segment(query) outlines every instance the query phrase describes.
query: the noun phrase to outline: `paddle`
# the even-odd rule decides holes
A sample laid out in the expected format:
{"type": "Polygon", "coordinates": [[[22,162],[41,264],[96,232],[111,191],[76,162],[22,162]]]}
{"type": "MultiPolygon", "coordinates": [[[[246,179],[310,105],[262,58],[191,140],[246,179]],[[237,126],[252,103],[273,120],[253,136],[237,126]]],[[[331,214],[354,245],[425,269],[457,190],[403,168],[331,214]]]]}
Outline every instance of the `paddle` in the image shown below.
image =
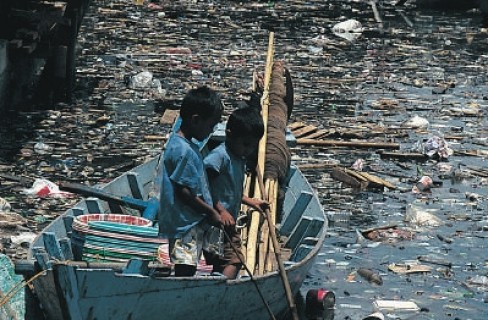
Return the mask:
{"type": "Polygon", "coordinates": [[[147,200],[138,199],[126,196],[122,196],[122,197],[114,195],[100,189],[92,187],[77,183],[61,182],[59,184],[60,191],[61,190],[79,194],[85,196],[92,196],[108,202],[112,202],[120,205],[124,205],[142,211],[142,217],[154,221],[158,210],[159,205],[159,201],[155,198],[151,198],[147,200]]]}
{"type": "MultiPolygon", "coordinates": [[[[142,212],[141,216],[154,222],[160,202],[157,199],[153,198],[146,200],[138,199],[126,196],[121,197],[114,195],[95,187],[92,187],[77,183],[65,182],[60,182],[58,186],[60,190],[66,191],[86,196],[93,196],[105,201],[139,210],[142,212]]],[[[0,173],[0,177],[9,180],[18,182],[22,185],[27,186],[31,184],[36,179],[23,177],[0,173]]]]}

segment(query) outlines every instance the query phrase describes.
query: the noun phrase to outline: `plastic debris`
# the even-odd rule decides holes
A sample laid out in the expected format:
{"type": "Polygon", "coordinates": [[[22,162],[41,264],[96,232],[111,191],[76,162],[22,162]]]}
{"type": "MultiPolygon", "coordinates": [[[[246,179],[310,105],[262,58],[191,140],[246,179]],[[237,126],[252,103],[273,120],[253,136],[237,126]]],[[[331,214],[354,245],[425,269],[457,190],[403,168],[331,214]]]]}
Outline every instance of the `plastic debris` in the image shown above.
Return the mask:
{"type": "Polygon", "coordinates": [[[404,274],[419,273],[430,272],[432,269],[432,267],[420,264],[417,262],[406,262],[404,263],[395,263],[388,265],[388,269],[393,272],[399,274],[404,274]]]}
{"type": "Polygon", "coordinates": [[[377,300],[373,302],[373,306],[375,310],[382,311],[394,312],[395,311],[419,311],[420,309],[416,303],[410,301],[388,300],[377,300]]]}
{"type": "Polygon", "coordinates": [[[46,179],[36,179],[33,184],[31,188],[25,189],[22,192],[28,195],[35,195],[39,197],[52,197],[63,198],[72,197],[73,195],[72,193],[60,191],[58,186],[54,183],[46,179]]]}
{"type": "Polygon", "coordinates": [[[412,187],[412,192],[416,194],[418,193],[427,192],[433,187],[433,181],[431,177],[427,176],[422,176],[420,180],[412,187]]]}
{"type": "Polygon", "coordinates": [[[36,236],[36,234],[31,232],[24,232],[17,236],[12,236],[10,237],[12,245],[14,248],[19,247],[28,248],[31,243],[32,243],[36,236]]]}
{"type": "Polygon", "coordinates": [[[338,23],[332,27],[332,32],[337,36],[352,42],[353,41],[357,39],[362,34],[363,30],[363,28],[360,22],[354,19],[350,19],[345,21],[338,23]]]}
{"type": "Polygon", "coordinates": [[[380,275],[377,273],[369,269],[363,268],[361,268],[357,270],[357,273],[364,278],[369,282],[378,285],[382,285],[383,283],[383,281],[380,275]]]}
{"type": "Polygon", "coordinates": [[[411,118],[403,122],[402,125],[403,127],[418,128],[428,128],[429,125],[429,121],[426,119],[417,115],[416,115],[411,118]]]}
{"type": "Polygon", "coordinates": [[[448,144],[444,139],[437,136],[432,136],[434,137],[429,138],[425,144],[423,146],[423,153],[429,157],[433,157],[434,155],[438,155],[440,159],[446,159],[455,152],[450,148],[448,144]]]}
{"type": "Polygon", "coordinates": [[[483,276],[477,275],[478,276],[474,276],[468,279],[466,282],[470,287],[474,287],[478,289],[479,291],[488,292],[488,278],[487,276],[483,276]]]}
{"type": "Polygon", "coordinates": [[[53,147],[49,145],[42,142],[37,142],[34,146],[34,151],[39,154],[41,154],[41,155],[50,153],[53,149],[53,147]]]}
{"type": "Polygon", "coordinates": [[[412,204],[408,204],[406,211],[405,220],[411,224],[418,226],[438,226],[442,224],[441,219],[430,213],[424,210],[419,207],[412,204]]]}
{"type": "Polygon", "coordinates": [[[362,159],[357,159],[351,167],[353,167],[351,168],[358,171],[362,171],[364,164],[364,160],[362,159]]]}
{"type": "Polygon", "coordinates": [[[0,212],[5,211],[9,211],[11,210],[11,206],[9,202],[5,199],[0,197],[0,212]]]}
{"type": "Polygon", "coordinates": [[[382,227],[372,228],[362,232],[362,235],[366,238],[372,241],[390,243],[395,243],[399,241],[408,240],[412,240],[414,236],[414,232],[406,230],[402,230],[395,226],[384,226],[382,227]]]}

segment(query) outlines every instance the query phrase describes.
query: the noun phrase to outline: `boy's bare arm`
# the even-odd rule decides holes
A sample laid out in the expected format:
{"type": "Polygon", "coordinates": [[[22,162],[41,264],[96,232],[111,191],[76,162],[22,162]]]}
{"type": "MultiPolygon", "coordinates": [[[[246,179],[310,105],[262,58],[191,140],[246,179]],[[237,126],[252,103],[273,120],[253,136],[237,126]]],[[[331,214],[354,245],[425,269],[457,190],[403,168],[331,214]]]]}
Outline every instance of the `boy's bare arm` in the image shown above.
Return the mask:
{"type": "Polygon", "coordinates": [[[246,196],[243,196],[242,199],[242,203],[262,212],[267,209],[268,209],[270,205],[269,202],[266,201],[261,199],[254,198],[250,198],[246,196]]]}
{"type": "Polygon", "coordinates": [[[186,187],[176,186],[175,191],[179,197],[193,209],[198,212],[202,212],[208,216],[209,223],[215,226],[220,227],[222,223],[220,213],[202,199],[200,197],[196,196],[186,187]]]}

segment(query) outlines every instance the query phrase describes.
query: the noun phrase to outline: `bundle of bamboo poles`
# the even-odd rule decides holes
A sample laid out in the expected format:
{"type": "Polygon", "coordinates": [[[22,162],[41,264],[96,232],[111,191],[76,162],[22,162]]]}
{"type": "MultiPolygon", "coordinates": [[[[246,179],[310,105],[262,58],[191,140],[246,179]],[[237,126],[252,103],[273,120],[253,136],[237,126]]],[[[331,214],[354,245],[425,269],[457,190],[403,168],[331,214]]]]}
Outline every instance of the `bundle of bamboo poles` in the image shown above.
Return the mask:
{"type": "MultiPolygon", "coordinates": [[[[246,178],[244,191],[248,197],[261,198],[267,200],[270,204],[270,209],[272,217],[276,205],[263,197],[263,193],[259,186],[258,176],[263,178],[266,155],[266,149],[268,125],[269,91],[273,61],[274,49],[274,33],[270,33],[268,47],[267,57],[264,75],[263,93],[261,102],[262,108],[262,114],[264,125],[264,134],[259,144],[256,173],[250,175],[246,178]]],[[[269,231],[263,218],[259,212],[254,210],[250,212],[249,221],[247,228],[242,229],[243,251],[247,268],[255,275],[264,274],[264,266],[269,264],[266,260],[266,256],[270,256],[265,247],[270,247],[267,235],[269,231]]],[[[267,195],[272,195],[276,193],[271,190],[267,195]]],[[[242,211],[247,212],[248,208],[244,206],[242,211]]],[[[270,184],[267,180],[265,186],[270,184]]]]}
{"type": "Polygon", "coordinates": [[[290,153],[286,145],[285,133],[289,110],[285,102],[286,90],[284,80],[284,68],[280,62],[273,62],[274,46],[274,33],[270,32],[264,79],[264,84],[262,100],[262,114],[264,125],[264,135],[259,144],[256,172],[247,178],[244,189],[248,196],[267,200],[271,207],[264,212],[264,217],[257,211],[251,212],[250,223],[242,232],[243,250],[245,254],[247,270],[251,272],[251,276],[256,275],[261,275],[274,270],[278,267],[290,309],[294,320],[299,320],[296,307],[281,255],[281,247],[276,235],[275,225],[277,216],[279,183],[286,177],[291,159],[290,153]]]}
{"type": "MultiPolygon", "coordinates": [[[[290,163],[290,154],[286,144],[285,134],[288,116],[288,108],[285,102],[286,91],[283,64],[273,61],[274,48],[273,47],[274,36],[271,32],[269,42],[267,59],[265,68],[262,101],[262,115],[265,126],[264,135],[259,144],[256,173],[247,177],[245,184],[245,191],[247,196],[267,200],[270,204],[269,214],[272,226],[276,223],[279,201],[278,196],[280,183],[286,176],[290,163]]],[[[243,229],[242,236],[247,267],[253,274],[260,275],[277,269],[277,262],[275,250],[270,233],[274,234],[274,230],[270,230],[267,222],[259,212],[253,210],[250,215],[250,222],[247,228],[243,229]]],[[[241,208],[246,212],[247,208],[241,208]]]]}

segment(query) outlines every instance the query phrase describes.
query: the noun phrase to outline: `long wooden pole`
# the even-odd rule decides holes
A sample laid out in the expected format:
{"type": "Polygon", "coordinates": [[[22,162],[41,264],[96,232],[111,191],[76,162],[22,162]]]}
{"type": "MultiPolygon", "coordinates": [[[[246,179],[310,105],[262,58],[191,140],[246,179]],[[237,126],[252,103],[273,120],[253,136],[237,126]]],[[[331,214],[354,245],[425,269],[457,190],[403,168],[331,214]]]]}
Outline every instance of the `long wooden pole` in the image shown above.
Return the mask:
{"type": "MultiPolygon", "coordinates": [[[[273,246],[275,257],[278,264],[280,274],[286,295],[289,307],[292,313],[293,320],[299,320],[299,318],[296,306],[289,282],[283,262],[281,258],[281,253],[280,246],[278,242],[273,221],[272,220],[271,214],[269,209],[265,209],[265,218],[267,221],[269,231],[273,246]]],[[[268,199],[264,185],[263,178],[261,172],[258,167],[257,174],[258,184],[264,199],[268,199]]]]}
{"type": "MultiPolygon", "coordinates": [[[[264,125],[264,134],[259,143],[258,156],[258,168],[264,171],[264,167],[266,152],[268,111],[269,101],[269,85],[271,77],[274,49],[274,33],[270,31],[268,46],[267,58],[265,70],[263,94],[261,102],[262,106],[262,114],[264,125]]],[[[253,210],[252,214],[247,238],[248,240],[246,250],[246,265],[254,274],[256,263],[257,246],[258,242],[260,221],[261,216],[259,212],[253,210]]],[[[253,197],[262,198],[259,188],[256,183],[253,197]]],[[[263,174],[261,170],[261,177],[263,174]]]]}

